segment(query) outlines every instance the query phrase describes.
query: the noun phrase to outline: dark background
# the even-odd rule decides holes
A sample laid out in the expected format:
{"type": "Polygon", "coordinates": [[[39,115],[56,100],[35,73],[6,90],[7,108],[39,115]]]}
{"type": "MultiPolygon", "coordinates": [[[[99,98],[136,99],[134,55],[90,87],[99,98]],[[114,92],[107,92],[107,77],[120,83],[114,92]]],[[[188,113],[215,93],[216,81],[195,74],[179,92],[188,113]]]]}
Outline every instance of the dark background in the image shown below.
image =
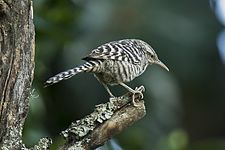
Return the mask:
{"type": "MultiPolygon", "coordinates": [[[[102,149],[112,149],[139,150],[180,150],[184,149],[203,150],[225,150],[225,68],[217,46],[217,39],[224,27],[219,21],[214,12],[217,8],[217,1],[195,0],[80,0],[39,0],[34,2],[34,21],[36,28],[36,64],[32,95],[30,100],[31,108],[24,132],[24,139],[28,146],[37,142],[39,138],[47,136],[54,138],[54,145],[52,149],[64,141],[59,136],[60,131],[66,129],[72,121],[83,117],[93,111],[95,105],[108,102],[108,95],[104,88],[91,74],[85,73],[77,75],[69,80],[60,83],[47,88],[43,88],[44,82],[50,77],[62,71],[83,63],[81,58],[85,56],[93,49],[102,44],[110,41],[128,38],[137,38],[148,42],[155,50],[160,58],[169,68],[171,72],[167,72],[156,66],[150,66],[143,75],[127,85],[134,87],[144,85],[147,90],[144,94],[147,111],[145,118],[135,124],[116,137],[102,149]]],[[[114,94],[120,96],[126,92],[122,87],[116,86],[111,88],[114,94]]]]}

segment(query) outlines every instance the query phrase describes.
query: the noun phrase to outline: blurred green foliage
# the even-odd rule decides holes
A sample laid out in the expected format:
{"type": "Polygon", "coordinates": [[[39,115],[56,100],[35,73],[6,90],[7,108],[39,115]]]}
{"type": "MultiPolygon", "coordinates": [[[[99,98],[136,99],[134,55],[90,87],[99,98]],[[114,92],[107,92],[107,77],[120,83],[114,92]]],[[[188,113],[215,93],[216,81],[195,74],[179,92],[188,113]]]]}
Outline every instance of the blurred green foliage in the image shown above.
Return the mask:
{"type": "MultiPolygon", "coordinates": [[[[88,54],[90,50],[106,42],[127,38],[139,38],[151,44],[157,52],[161,60],[171,69],[169,73],[156,66],[150,66],[143,75],[128,84],[133,87],[143,84],[146,88],[145,99],[147,110],[146,117],[116,137],[116,141],[122,149],[137,150],[184,150],[188,149],[199,150],[221,150],[225,149],[224,139],[225,135],[225,91],[225,67],[219,58],[216,43],[217,36],[222,27],[217,21],[209,6],[209,2],[204,0],[177,0],[171,1],[163,0],[65,0],[39,0],[34,2],[34,21],[36,29],[36,61],[35,76],[33,85],[34,91],[30,100],[31,107],[24,132],[25,143],[30,146],[37,142],[40,137],[50,136],[55,140],[52,150],[64,141],[59,136],[59,132],[67,128],[71,121],[78,119],[90,113],[96,104],[106,102],[108,98],[106,91],[91,74],[80,74],[68,80],[47,88],[43,88],[44,81],[49,77],[84,62],[80,59],[88,54]]],[[[117,86],[112,88],[113,92],[120,96],[126,91],[122,88],[117,86]]]]}

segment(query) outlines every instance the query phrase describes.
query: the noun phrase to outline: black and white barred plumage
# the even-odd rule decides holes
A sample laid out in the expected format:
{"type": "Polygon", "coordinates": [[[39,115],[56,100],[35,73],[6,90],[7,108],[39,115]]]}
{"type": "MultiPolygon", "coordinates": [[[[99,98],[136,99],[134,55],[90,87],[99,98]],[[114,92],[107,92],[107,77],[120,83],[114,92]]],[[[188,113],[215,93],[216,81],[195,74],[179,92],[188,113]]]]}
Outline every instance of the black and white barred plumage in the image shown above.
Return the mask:
{"type": "Polygon", "coordinates": [[[83,58],[86,62],[84,64],[69,70],[60,73],[48,79],[45,84],[47,86],[69,78],[81,72],[89,72],[94,73],[95,77],[101,82],[106,89],[112,98],[114,96],[110,91],[107,85],[121,85],[127,89],[131,92],[135,93],[137,92],[123,83],[131,81],[135,78],[142,74],[146,69],[149,64],[157,64],[164,68],[164,69],[168,70],[168,68],[158,59],[157,55],[151,46],[145,42],[141,40],[135,39],[125,39],[123,40],[115,41],[104,44],[100,46],[93,50],[87,57],[83,58]]]}

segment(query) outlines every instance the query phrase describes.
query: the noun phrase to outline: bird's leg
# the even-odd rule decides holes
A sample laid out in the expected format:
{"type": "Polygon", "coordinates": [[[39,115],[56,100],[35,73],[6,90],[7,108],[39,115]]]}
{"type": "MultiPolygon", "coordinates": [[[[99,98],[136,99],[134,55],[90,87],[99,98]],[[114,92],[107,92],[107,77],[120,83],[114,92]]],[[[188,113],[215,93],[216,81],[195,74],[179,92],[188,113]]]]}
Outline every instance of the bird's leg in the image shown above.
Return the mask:
{"type": "Polygon", "coordinates": [[[132,98],[132,102],[134,106],[138,106],[135,101],[135,94],[140,94],[142,100],[143,96],[142,90],[141,92],[139,89],[134,90],[125,84],[123,83],[118,83],[125,88],[132,93],[133,93],[132,98]]]}
{"type": "Polygon", "coordinates": [[[102,83],[102,84],[110,96],[111,98],[115,98],[115,97],[111,92],[107,85],[104,83],[102,83]]]}
{"type": "Polygon", "coordinates": [[[110,90],[105,82],[103,82],[98,74],[94,74],[94,75],[98,81],[102,84],[110,96],[110,100],[112,98],[116,98],[115,97],[110,90]]]}

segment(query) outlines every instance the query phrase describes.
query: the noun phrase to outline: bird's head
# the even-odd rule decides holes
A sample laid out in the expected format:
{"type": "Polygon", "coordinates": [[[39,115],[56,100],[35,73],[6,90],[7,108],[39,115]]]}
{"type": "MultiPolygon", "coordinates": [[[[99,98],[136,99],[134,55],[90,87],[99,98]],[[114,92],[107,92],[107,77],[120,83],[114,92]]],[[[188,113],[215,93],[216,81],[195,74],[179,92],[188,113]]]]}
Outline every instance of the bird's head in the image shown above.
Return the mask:
{"type": "Polygon", "coordinates": [[[163,63],[160,61],[156,53],[152,47],[147,43],[141,40],[140,41],[144,47],[143,46],[144,51],[145,49],[146,55],[148,59],[149,64],[156,64],[160,66],[166,70],[169,71],[168,67],[163,63]]]}

